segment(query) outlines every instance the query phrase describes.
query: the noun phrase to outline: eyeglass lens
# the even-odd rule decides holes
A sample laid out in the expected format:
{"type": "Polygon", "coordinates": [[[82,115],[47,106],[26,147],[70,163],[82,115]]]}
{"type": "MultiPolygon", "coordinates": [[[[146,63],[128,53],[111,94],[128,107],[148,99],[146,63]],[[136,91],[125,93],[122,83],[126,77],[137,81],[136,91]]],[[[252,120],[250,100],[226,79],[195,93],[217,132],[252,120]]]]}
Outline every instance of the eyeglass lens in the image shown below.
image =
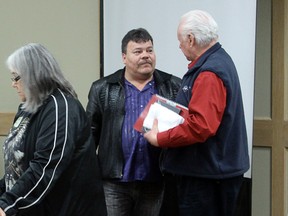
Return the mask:
{"type": "Polygon", "coordinates": [[[16,77],[10,79],[14,82],[18,82],[16,81],[20,80],[21,77],[19,75],[16,77]]]}

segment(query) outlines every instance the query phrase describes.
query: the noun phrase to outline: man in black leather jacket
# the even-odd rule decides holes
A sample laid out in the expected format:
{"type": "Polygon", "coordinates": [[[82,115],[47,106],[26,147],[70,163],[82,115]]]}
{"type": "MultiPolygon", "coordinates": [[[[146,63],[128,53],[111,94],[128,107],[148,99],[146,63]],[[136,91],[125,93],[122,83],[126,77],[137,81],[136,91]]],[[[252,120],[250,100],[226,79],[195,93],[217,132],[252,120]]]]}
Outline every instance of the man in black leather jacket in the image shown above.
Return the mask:
{"type": "Polygon", "coordinates": [[[99,159],[104,183],[104,188],[108,213],[109,216],[130,215],[159,215],[161,205],[163,196],[163,179],[159,166],[159,162],[160,150],[152,146],[144,139],[142,134],[133,129],[134,123],[147,104],[153,94],[158,94],[169,99],[174,100],[177,94],[181,80],[179,78],[156,69],[155,66],[156,59],[153,47],[153,40],[150,34],[143,28],[130,30],[122,40],[122,59],[125,67],[112,74],[93,82],[89,94],[89,99],[86,111],[90,120],[96,147],[98,148],[99,159]]]}

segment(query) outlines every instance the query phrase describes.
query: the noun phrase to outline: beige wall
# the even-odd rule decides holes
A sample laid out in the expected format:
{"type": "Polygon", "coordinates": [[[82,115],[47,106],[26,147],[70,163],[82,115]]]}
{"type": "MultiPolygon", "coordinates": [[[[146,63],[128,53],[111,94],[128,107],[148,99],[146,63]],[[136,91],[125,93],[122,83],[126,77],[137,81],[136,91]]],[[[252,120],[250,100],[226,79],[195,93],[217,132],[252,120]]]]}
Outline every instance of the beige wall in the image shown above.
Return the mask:
{"type": "Polygon", "coordinates": [[[23,1],[1,1],[0,12],[0,48],[0,112],[15,112],[19,102],[14,89],[11,88],[10,75],[5,65],[6,58],[16,49],[28,43],[33,42],[41,43],[49,49],[58,61],[64,73],[76,89],[80,100],[85,107],[87,103],[87,96],[89,88],[93,80],[99,79],[99,57],[99,0],[87,0],[83,1],[73,0],[66,1],[52,0],[47,1],[29,0],[23,1]]]}

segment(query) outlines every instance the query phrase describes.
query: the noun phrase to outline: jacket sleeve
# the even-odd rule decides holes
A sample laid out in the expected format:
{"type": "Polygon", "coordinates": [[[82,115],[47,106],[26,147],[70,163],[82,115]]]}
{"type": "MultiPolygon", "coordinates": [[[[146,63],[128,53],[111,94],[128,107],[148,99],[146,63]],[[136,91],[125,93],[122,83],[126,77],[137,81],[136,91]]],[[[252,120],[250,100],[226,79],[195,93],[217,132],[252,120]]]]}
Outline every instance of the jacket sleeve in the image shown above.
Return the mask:
{"type": "Polygon", "coordinates": [[[0,197],[5,191],[5,183],[4,176],[0,181],[0,197]]]}
{"type": "Polygon", "coordinates": [[[184,123],[164,132],[158,133],[157,137],[159,146],[164,147],[176,147],[185,146],[197,143],[202,143],[210,137],[215,135],[220,124],[225,110],[226,104],[226,89],[221,79],[217,77],[214,73],[207,71],[198,76],[196,80],[192,89],[192,97],[189,103],[189,116],[184,123]]]}
{"type": "Polygon", "coordinates": [[[35,150],[33,155],[33,159],[29,161],[29,165],[25,172],[20,176],[11,190],[4,193],[0,198],[0,206],[5,212],[7,216],[16,214],[18,210],[32,207],[46,196],[51,190],[69,164],[71,160],[75,146],[76,138],[77,134],[81,133],[78,126],[79,119],[76,119],[77,111],[77,106],[69,107],[69,104],[64,96],[58,96],[61,98],[57,98],[52,95],[53,99],[48,102],[34,117],[30,124],[29,128],[35,128],[35,131],[27,131],[25,145],[35,146],[35,150]],[[32,135],[35,142],[27,142],[32,135]]]}
{"type": "Polygon", "coordinates": [[[94,82],[91,87],[88,96],[88,103],[86,109],[86,113],[90,122],[92,133],[93,135],[96,148],[97,150],[98,144],[99,146],[100,133],[102,122],[102,107],[100,106],[101,104],[99,97],[99,92],[101,88],[97,85],[97,82],[94,82]]]}

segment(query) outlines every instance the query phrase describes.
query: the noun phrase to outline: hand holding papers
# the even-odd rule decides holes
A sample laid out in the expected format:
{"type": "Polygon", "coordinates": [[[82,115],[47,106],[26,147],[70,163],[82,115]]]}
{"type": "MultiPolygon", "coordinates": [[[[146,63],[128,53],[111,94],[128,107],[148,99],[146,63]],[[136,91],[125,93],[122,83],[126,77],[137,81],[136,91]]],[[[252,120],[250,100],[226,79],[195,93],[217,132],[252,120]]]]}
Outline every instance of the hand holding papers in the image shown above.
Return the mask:
{"type": "Polygon", "coordinates": [[[143,128],[145,131],[151,129],[153,125],[154,119],[157,119],[158,121],[158,126],[159,132],[161,132],[167,130],[176,126],[184,122],[184,118],[175,112],[171,110],[166,107],[161,105],[162,104],[155,102],[157,103],[152,104],[145,119],[144,120],[143,124],[143,128]]]}
{"type": "Polygon", "coordinates": [[[167,130],[176,126],[184,122],[185,118],[188,114],[188,109],[185,107],[172,101],[162,97],[158,95],[153,95],[151,99],[139,117],[134,126],[134,130],[135,129],[141,132],[145,132],[151,129],[153,125],[154,119],[158,119],[158,126],[159,132],[161,132],[167,130]]]}

